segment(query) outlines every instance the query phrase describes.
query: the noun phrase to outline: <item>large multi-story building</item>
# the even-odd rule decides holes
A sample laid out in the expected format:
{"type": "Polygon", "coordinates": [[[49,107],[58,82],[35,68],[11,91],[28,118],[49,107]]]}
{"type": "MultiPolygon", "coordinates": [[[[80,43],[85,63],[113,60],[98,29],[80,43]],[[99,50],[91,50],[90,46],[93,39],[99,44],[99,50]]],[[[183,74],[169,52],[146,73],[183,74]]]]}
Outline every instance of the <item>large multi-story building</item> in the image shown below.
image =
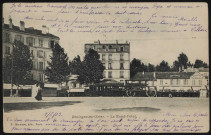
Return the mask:
{"type": "Polygon", "coordinates": [[[125,80],[129,80],[130,78],[130,43],[126,42],[127,43],[118,43],[118,41],[115,42],[117,43],[100,43],[100,41],[97,41],[97,42],[86,44],[85,45],[85,53],[89,53],[88,52],[90,48],[95,50],[96,51],[97,51],[100,56],[100,59],[103,64],[105,68],[103,75],[105,79],[112,79],[120,82],[125,80]]]}
{"type": "Polygon", "coordinates": [[[33,61],[33,68],[31,72],[32,74],[33,79],[39,81],[44,82],[45,80],[44,70],[46,69],[47,65],[47,61],[50,61],[50,55],[52,54],[52,50],[51,48],[54,44],[59,42],[59,37],[56,36],[52,34],[50,34],[48,28],[44,25],[42,26],[42,30],[38,30],[33,28],[34,27],[25,28],[25,23],[22,21],[20,21],[20,26],[16,26],[12,24],[12,20],[11,17],[9,20],[9,24],[4,24],[4,18],[2,23],[3,41],[3,59],[8,55],[12,53],[13,51],[12,43],[16,40],[22,41],[23,43],[29,47],[31,56],[33,61]]]}

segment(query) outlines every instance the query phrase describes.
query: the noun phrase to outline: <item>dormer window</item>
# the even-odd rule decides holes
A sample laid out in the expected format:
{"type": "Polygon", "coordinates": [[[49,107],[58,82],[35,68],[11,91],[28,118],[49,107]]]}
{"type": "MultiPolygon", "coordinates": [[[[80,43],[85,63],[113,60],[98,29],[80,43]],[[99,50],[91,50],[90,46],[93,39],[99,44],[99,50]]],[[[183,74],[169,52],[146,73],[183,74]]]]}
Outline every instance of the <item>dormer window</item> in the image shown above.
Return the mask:
{"type": "Polygon", "coordinates": [[[105,45],[104,46],[103,44],[102,49],[105,49],[105,45]]]}
{"type": "Polygon", "coordinates": [[[120,48],[121,53],[122,52],[124,51],[124,47],[122,45],[120,48]]]}

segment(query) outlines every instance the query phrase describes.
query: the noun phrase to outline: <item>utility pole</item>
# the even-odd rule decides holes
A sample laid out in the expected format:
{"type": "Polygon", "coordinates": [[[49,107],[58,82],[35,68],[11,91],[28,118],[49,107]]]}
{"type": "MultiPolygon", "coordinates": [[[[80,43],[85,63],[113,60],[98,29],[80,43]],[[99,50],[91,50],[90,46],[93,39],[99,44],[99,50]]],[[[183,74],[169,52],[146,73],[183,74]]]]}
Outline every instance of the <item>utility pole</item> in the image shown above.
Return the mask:
{"type": "Polygon", "coordinates": [[[11,69],[11,84],[10,97],[12,97],[13,87],[13,55],[14,49],[14,45],[12,43],[12,56],[11,69]]]}

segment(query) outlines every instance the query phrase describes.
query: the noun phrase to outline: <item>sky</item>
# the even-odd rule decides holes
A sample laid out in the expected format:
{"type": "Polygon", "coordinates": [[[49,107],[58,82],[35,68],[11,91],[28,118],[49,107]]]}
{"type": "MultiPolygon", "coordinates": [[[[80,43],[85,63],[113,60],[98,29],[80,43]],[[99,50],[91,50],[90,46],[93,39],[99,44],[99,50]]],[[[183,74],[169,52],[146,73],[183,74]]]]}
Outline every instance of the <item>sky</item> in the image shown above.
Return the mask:
{"type": "MultiPolygon", "coordinates": [[[[146,20],[151,17],[155,13],[158,17],[151,21],[159,23],[163,20],[160,17],[164,15],[173,17],[175,16],[180,17],[184,17],[180,23],[192,23],[199,24],[204,29],[208,30],[208,10],[206,2],[198,4],[194,3],[175,3],[177,4],[169,3],[160,3],[156,4],[152,3],[80,3],[35,3],[27,4],[34,7],[27,8],[25,3],[14,3],[6,3],[3,7],[3,12],[4,22],[8,24],[8,19],[10,15],[13,20],[13,25],[19,26],[20,21],[25,21],[25,27],[33,27],[36,29],[42,29],[42,25],[49,27],[49,32],[59,37],[60,37],[60,44],[65,50],[71,61],[76,55],[84,56],[84,44],[100,40],[101,43],[116,43],[116,39],[120,43],[130,42],[130,59],[137,58],[146,64],[149,63],[156,65],[160,63],[163,60],[167,61],[171,66],[181,52],[186,54],[191,62],[193,64],[197,58],[209,64],[208,39],[208,32],[202,32],[190,31],[193,27],[188,26],[186,27],[176,27],[173,25],[165,25],[143,24],[140,26],[146,26],[150,28],[159,31],[162,29],[169,30],[175,30],[175,28],[181,30],[185,29],[190,30],[187,32],[154,32],[150,33],[144,32],[128,32],[94,33],[70,32],[58,32],[58,27],[53,26],[54,22],[30,19],[26,19],[26,17],[40,18],[43,17],[54,19],[58,18],[65,20],[70,20],[69,25],[77,18],[78,20],[101,21],[109,20],[111,22],[115,17],[116,21],[129,20],[146,20]],[[76,9],[70,7],[89,7],[98,7],[97,11],[109,12],[112,14],[106,15],[98,15],[76,14],[76,9]],[[139,15],[119,14],[113,14],[117,11],[114,7],[120,6],[119,7],[118,11],[124,12],[126,9],[120,8],[125,6],[130,7],[134,7],[138,5],[139,7],[150,7],[147,9],[141,9],[131,8],[127,9],[127,12],[139,12],[139,15]],[[106,9],[98,8],[106,5],[113,8],[108,8],[106,9]],[[65,5],[70,8],[69,9],[58,7],[65,5]],[[187,19],[191,20],[194,16],[196,20],[189,21],[183,19],[187,19]],[[178,5],[185,7],[185,8],[177,8],[178,5]],[[188,6],[196,7],[198,8],[186,8],[188,6]],[[29,9],[34,12],[27,13],[29,9]],[[67,13],[58,13],[61,11],[65,12],[67,13]],[[171,8],[166,8],[167,6],[171,6],[171,8]],[[44,6],[42,7],[35,7],[36,6],[44,6]],[[47,11],[53,11],[48,13],[47,11]]],[[[178,20],[166,18],[165,21],[168,21],[174,25],[178,20]]],[[[99,24],[89,24],[89,26],[95,27],[99,26],[99,24]]],[[[124,28],[127,25],[136,25],[134,24],[121,24],[124,28]]],[[[79,10],[80,11],[88,11],[86,10],[79,10]]],[[[95,12],[94,8],[91,10],[95,12]]],[[[115,24],[119,26],[119,23],[115,24]]],[[[111,26],[110,22],[109,26],[111,26]]]]}

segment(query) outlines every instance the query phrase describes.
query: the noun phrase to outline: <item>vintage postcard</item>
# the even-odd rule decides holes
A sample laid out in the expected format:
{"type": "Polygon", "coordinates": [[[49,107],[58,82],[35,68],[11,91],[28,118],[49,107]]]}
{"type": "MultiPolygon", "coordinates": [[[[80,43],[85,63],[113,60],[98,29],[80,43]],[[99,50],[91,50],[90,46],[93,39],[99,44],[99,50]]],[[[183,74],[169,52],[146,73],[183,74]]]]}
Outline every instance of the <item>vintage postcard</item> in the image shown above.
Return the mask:
{"type": "Polygon", "coordinates": [[[8,133],[205,133],[210,131],[209,99],[210,95],[209,89],[208,12],[208,4],[203,2],[170,2],[149,2],[93,3],[38,3],[3,3],[2,31],[3,35],[2,45],[3,95],[3,132],[8,133]]]}

